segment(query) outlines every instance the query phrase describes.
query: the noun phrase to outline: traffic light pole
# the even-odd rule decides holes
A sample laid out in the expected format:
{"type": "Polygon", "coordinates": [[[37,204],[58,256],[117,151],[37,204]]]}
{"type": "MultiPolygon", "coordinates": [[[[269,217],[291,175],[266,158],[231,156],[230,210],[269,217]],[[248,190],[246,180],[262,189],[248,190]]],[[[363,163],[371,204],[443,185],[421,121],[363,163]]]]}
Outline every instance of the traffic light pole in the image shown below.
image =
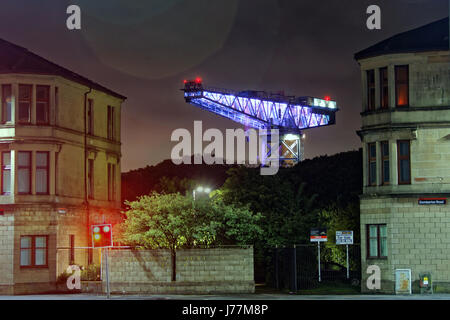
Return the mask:
{"type": "Polygon", "coordinates": [[[109,249],[107,246],[106,248],[102,248],[102,250],[105,250],[105,265],[106,271],[105,269],[106,275],[106,283],[107,299],[110,299],[110,291],[109,274],[108,256],[108,253],[109,249]]]}

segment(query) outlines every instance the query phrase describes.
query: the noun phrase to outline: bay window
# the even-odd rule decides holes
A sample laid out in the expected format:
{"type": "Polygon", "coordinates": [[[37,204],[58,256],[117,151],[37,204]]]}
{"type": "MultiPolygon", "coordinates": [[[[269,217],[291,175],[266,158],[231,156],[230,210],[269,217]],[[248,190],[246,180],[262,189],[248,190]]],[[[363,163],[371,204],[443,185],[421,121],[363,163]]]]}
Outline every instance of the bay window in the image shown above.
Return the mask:
{"type": "Polygon", "coordinates": [[[19,84],[18,107],[18,117],[19,123],[30,123],[31,121],[31,117],[32,95],[32,85],[19,84]]]}

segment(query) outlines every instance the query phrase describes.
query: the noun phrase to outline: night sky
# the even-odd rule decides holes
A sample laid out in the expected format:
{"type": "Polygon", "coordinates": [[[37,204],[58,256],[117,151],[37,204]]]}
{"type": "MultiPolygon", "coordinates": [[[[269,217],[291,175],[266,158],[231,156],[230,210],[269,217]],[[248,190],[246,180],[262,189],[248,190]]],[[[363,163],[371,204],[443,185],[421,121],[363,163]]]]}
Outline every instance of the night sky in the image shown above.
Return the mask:
{"type": "Polygon", "coordinates": [[[329,96],[338,103],[337,124],[333,126],[306,130],[306,158],[356,149],[361,144],[355,132],[360,126],[360,75],[358,66],[353,57],[354,53],[390,36],[448,16],[448,0],[344,0],[216,0],[110,0],[106,1],[18,0],[2,0],[0,15],[0,37],[23,47],[128,97],[122,112],[122,172],[153,164],[169,158],[173,144],[169,138],[174,129],[185,128],[193,130],[193,120],[203,120],[203,129],[214,128],[224,129],[239,127],[236,123],[204,111],[185,103],[180,89],[183,80],[202,76],[205,85],[240,90],[252,89],[274,91],[284,90],[286,94],[300,96],[308,95],[320,97],[329,96]],[[66,27],[66,7],[74,3],[81,7],[82,30],[70,32],[66,27]],[[366,27],[366,7],[374,3],[381,7],[382,30],[369,31],[366,27]]]}

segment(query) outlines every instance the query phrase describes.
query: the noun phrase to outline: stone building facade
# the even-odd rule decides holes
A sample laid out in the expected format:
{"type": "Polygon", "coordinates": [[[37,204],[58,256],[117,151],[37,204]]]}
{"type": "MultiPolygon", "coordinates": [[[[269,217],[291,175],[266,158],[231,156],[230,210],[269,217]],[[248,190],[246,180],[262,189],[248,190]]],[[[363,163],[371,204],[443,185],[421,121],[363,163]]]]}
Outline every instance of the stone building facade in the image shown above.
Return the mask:
{"type": "Polygon", "coordinates": [[[368,265],[378,265],[381,271],[381,292],[395,293],[395,269],[412,269],[413,293],[418,291],[419,273],[431,272],[435,288],[441,291],[450,291],[450,209],[449,205],[450,187],[450,74],[449,31],[447,18],[387,39],[356,54],[355,58],[361,67],[363,107],[361,129],[358,133],[362,141],[363,153],[363,193],[360,198],[360,210],[362,265],[362,292],[369,292],[365,282],[369,276],[366,272],[368,265]]]}
{"type": "Polygon", "coordinates": [[[125,97],[102,86],[38,56],[19,46],[0,39],[0,159],[1,163],[0,228],[0,294],[16,294],[55,291],[57,277],[71,264],[86,265],[98,262],[98,254],[91,250],[79,250],[75,248],[91,246],[89,225],[100,222],[117,223],[120,219],[120,159],[121,155],[120,130],[121,105],[125,97]]]}

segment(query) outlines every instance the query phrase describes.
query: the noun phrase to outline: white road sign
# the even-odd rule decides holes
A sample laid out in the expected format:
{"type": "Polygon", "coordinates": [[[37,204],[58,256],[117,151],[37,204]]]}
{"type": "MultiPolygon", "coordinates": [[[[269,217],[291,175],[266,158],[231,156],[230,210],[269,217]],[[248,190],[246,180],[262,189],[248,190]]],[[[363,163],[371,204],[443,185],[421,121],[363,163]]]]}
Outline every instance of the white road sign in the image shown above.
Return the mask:
{"type": "Polygon", "coordinates": [[[349,245],[353,244],[353,231],[336,231],[336,244],[341,245],[349,245]]]}

